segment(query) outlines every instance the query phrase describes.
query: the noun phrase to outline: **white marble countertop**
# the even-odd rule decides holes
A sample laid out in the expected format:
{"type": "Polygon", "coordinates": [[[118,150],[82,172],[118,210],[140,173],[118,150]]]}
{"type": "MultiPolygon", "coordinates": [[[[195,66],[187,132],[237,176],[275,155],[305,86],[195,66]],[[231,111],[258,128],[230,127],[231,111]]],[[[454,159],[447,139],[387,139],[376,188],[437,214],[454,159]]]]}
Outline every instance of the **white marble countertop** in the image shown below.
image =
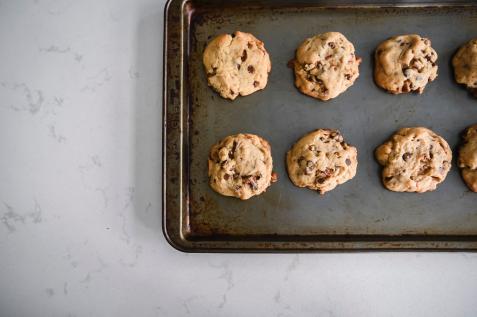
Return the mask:
{"type": "Polygon", "coordinates": [[[183,254],[169,246],[161,232],[161,94],[163,14],[164,0],[0,0],[0,208],[0,316],[321,316],[477,316],[477,253],[454,253],[277,254],[183,254]]]}

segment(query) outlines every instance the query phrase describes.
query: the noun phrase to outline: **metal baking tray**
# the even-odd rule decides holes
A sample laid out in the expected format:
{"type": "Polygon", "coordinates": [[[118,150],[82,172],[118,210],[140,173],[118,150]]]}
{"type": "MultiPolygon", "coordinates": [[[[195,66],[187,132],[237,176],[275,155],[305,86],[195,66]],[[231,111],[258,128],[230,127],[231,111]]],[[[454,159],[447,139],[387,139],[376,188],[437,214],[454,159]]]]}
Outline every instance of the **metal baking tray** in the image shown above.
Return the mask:
{"type": "Polygon", "coordinates": [[[171,0],[165,10],[164,66],[163,229],[169,243],[179,250],[193,252],[292,252],[362,250],[477,250],[477,194],[470,192],[462,181],[456,161],[460,132],[466,127],[477,122],[477,100],[454,82],[450,60],[457,48],[466,41],[477,36],[477,3],[457,2],[375,1],[371,3],[334,1],[265,1],[171,0]],[[426,126],[443,136],[452,147],[454,156],[453,166],[445,181],[433,192],[421,194],[390,192],[381,185],[380,167],[374,158],[374,150],[400,127],[426,126]],[[211,145],[226,136],[240,132],[259,134],[271,143],[275,170],[280,179],[263,194],[246,201],[221,196],[208,188],[207,157],[211,145]],[[294,86],[293,73],[287,66],[297,47],[305,38],[327,31],[341,31],[355,46],[357,55],[362,57],[360,76],[352,87],[338,97],[328,102],[322,102],[301,94],[294,86]],[[208,86],[202,63],[202,54],[207,42],[217,34],[237,31],[251,32],[264,42],[272,61],[272,69],[267,87],[262,91],[231,101],[223,99],[208,86]],[[299,137],[312,130],[323,127],[340,129],[348,142],[358,147],[359,163],[356,177],[323,196],[309,190],[295,187],[288,178],[285,165],[285,153],[299,137]],[[373,81],[373,51],[380,42],[394,35],[415,33],[430,38],[438,54],[438,79],[427,86],[423,94],[391,95],[378,88],[373,81]]]}

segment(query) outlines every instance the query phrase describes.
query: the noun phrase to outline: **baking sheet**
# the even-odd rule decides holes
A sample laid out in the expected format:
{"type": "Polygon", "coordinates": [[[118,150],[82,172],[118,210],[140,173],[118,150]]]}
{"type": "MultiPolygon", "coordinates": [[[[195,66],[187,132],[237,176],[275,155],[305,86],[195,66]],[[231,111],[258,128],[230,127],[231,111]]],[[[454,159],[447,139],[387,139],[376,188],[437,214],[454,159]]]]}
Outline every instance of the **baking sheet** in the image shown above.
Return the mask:
{"type": "Polygon", "coordinates": [[[228,1],[226,5],[211,1],[194,1],[184,4],[178,0],[168,4],[166,32],[165,68],[164,229],[166,236],[175,247],[187,251],[269,251],[393,249],[477,249],[477,195],[468,190],[461,178],[456,163],[459,134],[466,126],[477,123],[477,100],[454,82],[450,59],[459,46],[477,35],[477,6],[407,3],[400,3],[399,7],[389,4],[351,5],[338,7],[331,2],[314,1],[298,5],[294,1],[278,2],[228,1]],[[400,128],[413,126],[429,127],[448,141],[454,153],[453,166],[445,181],[436,191],[423,194],[389,192],[381,185],[379,164],[374,160],[374,149],[400,128]],[[221,196],[209,188],[207,173],[207,159],[210,146],[225,136],[242,132],[255,133],[271,143],[275,170],[280,178],[263,194],[246,201],[221,196]],[[331,101],[323,102],[303,95],[294,87],[292,70],[286,64],[294,56],[295,49],[305,38],[328,31],[340,31],[354,44],[357,55],[362,57],[359,79],[346,92],[331,101]],[[237,30],[252,33],[264,42],[272,61],[272,70],[265,90],[231,101],[223,99],[208,86],[202,63],[202,54],[207,42],[219,33],[232,33],[237,30]],[[355,178],[323,195],[293,185],[286,174],[285,154],[296,140],[306,133],[317,128],[340,129],[346,141],[358,148],[358,170],[355,178]],[[390,95],[373,83],[373,52],[380,42],[394,35],[416,33],[429,38],[438,54],[439,77],[427,86],[423,94],[390,95]]]}

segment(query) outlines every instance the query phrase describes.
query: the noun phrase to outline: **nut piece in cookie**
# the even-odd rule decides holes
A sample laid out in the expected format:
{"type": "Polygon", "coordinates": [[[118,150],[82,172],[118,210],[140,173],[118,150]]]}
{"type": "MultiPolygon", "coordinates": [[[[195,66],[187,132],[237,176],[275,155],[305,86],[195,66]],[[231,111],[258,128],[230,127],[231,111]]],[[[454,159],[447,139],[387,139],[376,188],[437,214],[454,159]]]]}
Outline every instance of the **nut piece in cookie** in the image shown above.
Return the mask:
{"type": "Polygon", "coordinates": [[[452,60],[454,71],[455,79],[457,83],[466,85],[466,86],[473,95],[477,97],[477,39],[473,39],[462,46],[461,46],[457,52],[454,56],[452,60]]]}
{"type": "Polygon", "coordinates": [[[338,130],[322,129],[318,129],[304,136],[296,142],[287,154],[287,168],[289,177],[294,184],[299,187],[304,187],[318,191],[322,194],[333,189],[338,185],[346,182],[355,176],[357,167],[357,149],[354,147],[344,142],[343,137],[338,130]]]}
{"type": "Polygon", "coordinates": [[[463,144],[460,148],[459,155],[459,166],[461,170],[462,176],[464,180],[467,185],[473,192],[477,192],[477,125],[473,125],[465,130],[462,136],[463,140],[463,144]]]}
{"type": "Polygon", "coordinates": [[[297,49],[295,58],[293,64],[295,75],[295,85],[302,93],[321,100],[328,100],[336,97],[348,89],[359,76],[359,65],[362,59],[355,56],[355,50],[353,44],[347,40],[345,36],[338,32],[328,32],[306,39],[297,49]]]}
{"type": "Polygon", "coordinates": [[[231,196],[246,200],[253,196],[261,194],[269,187],[271,183],[276,181],[276,174],[272,172],[273,164],[271,154],[271,149],[269,143],[257,135],[249,134],[239,134],[226,137],[211,147],[208,162],[209,185],[217,192],[225,196],[231,196]]]}
{"type": "Polygon", "coordinates": [[[208,80],[208,84],[224,98],[234,100],[238,95],[245,96],[266,87],[268,79],[268,75],[271,70],[271,62],[263,43],[251,34],[237,31],[233,35],[227,34],[223,34],[216,37],[210,42],[205,49],[203,56],[203,62],[208,80]]]}
{"type": "Polygon", "coordinates": [[[376,84],[389,92],[395,94],[414,92],[422,93],[426,85],[437,77],[437,72],[438,68],[437,63],[437,54],[431,46],[431,40],[412,33],[411,35],[402,35],[393,37],[381,43],[377,48],[375,52],[375,61],[374,76],[376,84]]]}
{"type": "Polygon", "coordinates": [[[382,179],[384,186],[391,191],[402,192],[416,192],[420,193],[435,190],[438,184],[444,181],[451,167],[452,153],[448,144],[444,139],[427,128],[419,127],[413,128],[403,128],[398,131],[386,142],[376,149],[375,154],[377,161],[383,166],[382,179]]]}

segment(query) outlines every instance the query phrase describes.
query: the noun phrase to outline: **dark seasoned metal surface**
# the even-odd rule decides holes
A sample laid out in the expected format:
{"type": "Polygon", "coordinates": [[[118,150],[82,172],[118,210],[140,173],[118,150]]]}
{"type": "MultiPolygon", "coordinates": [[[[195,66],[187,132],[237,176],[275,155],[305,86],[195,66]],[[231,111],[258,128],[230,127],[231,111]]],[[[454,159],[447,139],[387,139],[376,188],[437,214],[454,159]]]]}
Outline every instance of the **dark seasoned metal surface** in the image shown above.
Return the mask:
{"type": "Polygon", "coordinates": [[[166,9],[164,104],[165,110],[164,153],[164,233],[173,246],[185,251],[265,251],[403,249],[477,249],[477,194],[470,192],[461,179],[456,163],[459,134],[466,126],[477,122],[477,100],[454,82],[450,62],[452,55],[461,44],[477,35],[477,6],[449,5],[402,3],[397,8],[378,0],[377,5],[332,7],[333,1],[247,1],[194,1],[185,3],[173,0],[166,9]],[[452,147],[454,156],[453,166],[445,181],[434,192],[419,194],[389,192],[381,185],[380,168],[374,158],[374,150],[399,127],[426,126],[443,136],[452,147]],[[275,169],[280,179],[263,194],[246,201],[220,196],[208,187],[207,158],[210,147],[222,137],[240,132],[256,133],[271,143],[275,169]],[[360,76],[353,86],[337,98],[323,103],[299,93],[293,83],[293,73],[287,66],[297,46],[307,37],[328,31],[340,31],[352,42],[363,61],[360,67],[360,76]],[[236,30],[251,32],[264,42],[272,61],[272,70],[265,90],[231,101],[223,99],[208,86],[202,63],[203,48],[211,38],[221,33],[231,33],[236,30]],[[358,171],[355,178],[323,196],[311,191],[293,186],[286,173],[285,154],[294,142],[304,134],[318,128],[336,128],[342,132],[347,142],[358,147],[358,171]],[[429,84],[423,94],[390,95],[374,85],[372,73],[374,49],[380,42],[393,35],[415,33],[430,38],[438,55],[439,75],[436,81],[429,84]]]}

